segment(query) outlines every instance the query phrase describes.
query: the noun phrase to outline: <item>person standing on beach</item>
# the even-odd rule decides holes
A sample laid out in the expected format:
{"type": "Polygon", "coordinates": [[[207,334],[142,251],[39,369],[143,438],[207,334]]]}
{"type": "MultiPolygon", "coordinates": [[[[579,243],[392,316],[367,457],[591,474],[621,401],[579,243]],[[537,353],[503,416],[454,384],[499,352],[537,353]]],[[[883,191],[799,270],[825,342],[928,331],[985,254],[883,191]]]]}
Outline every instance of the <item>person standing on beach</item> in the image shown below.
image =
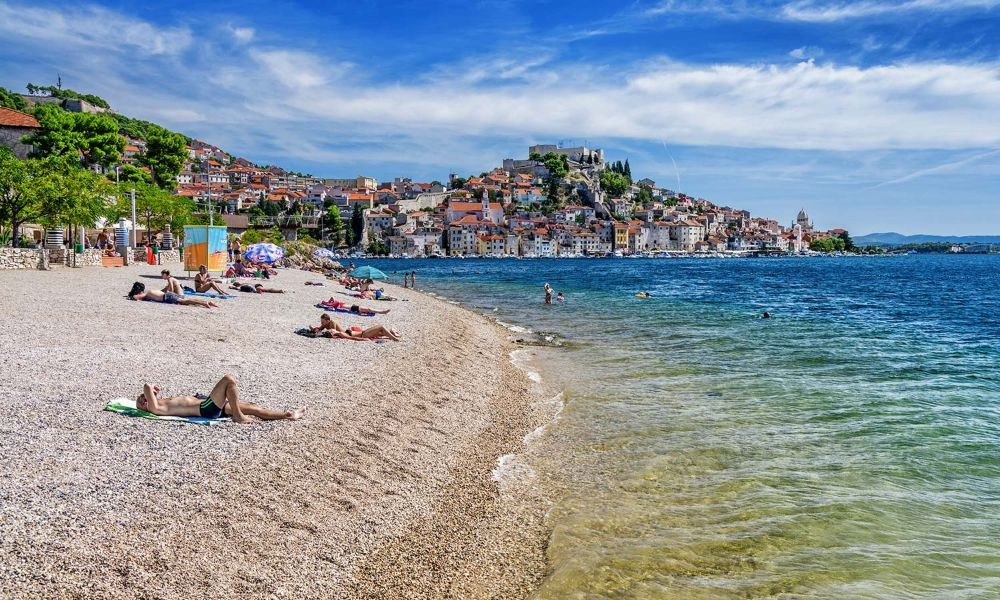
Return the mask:
{"type": "Polygon", "coordinates": [[[545,304],[552,304],[552,290],[551,286],[547,283],[545,283],[544,286],[545,300],[544,298],[545,304]]]}
{"type": "Polygon", "coordinates": [[[233,248],[234,260],[238,260],[242,255],[242,247],[240,238],[237,237],[233,243],[233,248]]]}
{"type": "Polygon", "coordinates": [[[415,289],[415,278],[416,274],[414,270],[413,272],[410,273],[410,287],[414,289],[415,289]]]}
{"type": "Polygon", "coordinates": [[[409,287],[409,274],[408,272],[404,272],[404,289],[409,287]]]}
{"type": "Polygon", "coordinates": [[[239,401],[235,377],[227,373],[213,388],[209,394],[201,394],[202,397],[190,396],[159,397],[160,388],[148,383],[143,386],[143,392],[137,399],[136,408],[161,416],[199,417],[212,419],[229,416],[237,423],[250,424],[255,421],[249,417],[255,417],[262,420],[298,420],[304,416],[305,406],[291,411],[281,411],[263,408],[256,405],[239,401]]]}

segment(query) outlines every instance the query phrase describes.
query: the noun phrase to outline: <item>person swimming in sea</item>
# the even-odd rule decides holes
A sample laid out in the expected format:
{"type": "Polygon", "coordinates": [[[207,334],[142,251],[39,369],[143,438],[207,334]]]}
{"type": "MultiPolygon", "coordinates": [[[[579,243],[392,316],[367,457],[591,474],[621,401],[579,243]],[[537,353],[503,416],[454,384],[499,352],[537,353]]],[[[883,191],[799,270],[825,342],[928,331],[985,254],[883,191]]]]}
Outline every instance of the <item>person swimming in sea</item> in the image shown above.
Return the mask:
{"type": "Polygon", "coordinates": [[[564,302],[564,296],[562,292],[558,292],[556,295],[556,302],[564,302]]]}
{"type": "Polygon", "coordinates": [[[768,319],[772,318],[770,313],[767,311],[765,311],[762,316],[763,319],[768,319]]]}
{"type": "Polygon", "coordinates": [[[638,298],[651,298],[652,294],[648,292],[640,292],[634,295],[638,298]]]}

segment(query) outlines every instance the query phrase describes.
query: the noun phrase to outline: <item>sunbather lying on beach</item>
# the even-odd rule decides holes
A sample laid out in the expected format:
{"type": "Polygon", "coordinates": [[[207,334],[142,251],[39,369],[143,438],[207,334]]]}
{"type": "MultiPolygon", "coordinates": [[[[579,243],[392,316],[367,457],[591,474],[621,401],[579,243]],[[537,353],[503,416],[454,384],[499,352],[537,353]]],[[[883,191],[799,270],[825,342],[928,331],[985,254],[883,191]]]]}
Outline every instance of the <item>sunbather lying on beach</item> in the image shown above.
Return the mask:
{"type": "Polygon", "coordinates": [[[359,341],[377,339],[389,339],[395,341],[401,341],[402,339],[398,333],[381,325],[376,325],[363,330],[359,332],[354,330],[343,327],[340,323],[333,320],[328,314],[324,314],[320,316],[321,323],[319,327],[309,327],[315,333],[320,333],[327,337],[359,341]]]}
{"type": "Polygon", "coordinates": [[[147,383],[143,388],[143,392],[137,399],[136,404],[137,408],[161,416],[217,418],[228,415],[237,423],[249,424],[255,421],[249,417],[254,417],[264,420],[297,420],[303,418],[305,407],[290,411],[281,411],[263,408],[256,405],[239,401],[235,377],[227,373],[213,388],[210,393],[202,397],[188,396],[159,397],[160,388],[147,383]]]}
{"type": "Polygon", "coordinates": [[[208,273],[206,265],[200,265],[198,274],[194,278],[195,290],[200,293],[213,292],[223,295],[227,294],[212,278],[208,273]]]}
{"type": "Polygon", "coordinates": [[[188,305],[199,306],[205,308],[215,308],[219,306],[210,300],[205,300],[201,298],[194,298],[172,292],[164,292],[159,290],[145,289],[145,285],[140,282],[135,282],[131,290],[127,296],[130,300],[160,302],[170,304],[188,305]]]}
{"type": "Polygon", "coordinates": [[[261,284],[259,283],[252,286],[248,284],[241,284],[235,280],[230,286],[231,289],[237,290],[242,292],[263,294],[264,293],[285,293],[284,290],[277,288],[266,288],[261,284]]]}
{"type": "Polygon", "coordinates": [[[183,295],[184,291],[177,279],[172,277],[169,270],[165,269],[161,271],[161,278],[167,282],[165,287],[161,291],[165,293],[169,292],[174,294],[183,295]]]}
{"type": "Polygon", "coordinates": [[[354,304],[349,306],[345,303],[337,300],[332,297],[330,299],[320,302],[321,305],[338,310],[348,310],[351,312],[364,315],[385,314],[389,313],[389,309],[381,310],[377,310],[361,306],[354,304]]]}

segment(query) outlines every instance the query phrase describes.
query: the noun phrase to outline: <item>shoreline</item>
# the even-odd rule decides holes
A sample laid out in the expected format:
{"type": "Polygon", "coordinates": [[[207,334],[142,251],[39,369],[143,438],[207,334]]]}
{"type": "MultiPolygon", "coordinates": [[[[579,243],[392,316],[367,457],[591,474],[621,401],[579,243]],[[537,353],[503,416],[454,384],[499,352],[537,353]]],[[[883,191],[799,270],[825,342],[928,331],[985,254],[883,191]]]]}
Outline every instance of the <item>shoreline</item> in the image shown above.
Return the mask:
{"type": "MultiPolygon", "coordinates": [[[[301,284],[317,275],[284,269],[273,283],[291,293],[234,299],[216,310],[128,302],[120,298],[134,279],[151,283],[143,266],[128,268],[6,272],[0,309],[19,316],[0,326],[0,347],[11,359],[4,365],[0,407],[6,415],[0,449],[6,460],[0,471],[0,518],[9,525],[0,542],[0,587],[15,598],[34,594],[185,597],[193,595],[271,595],[524,597],[537,587],[545,571],[544,501],[528,481],[509,485],[491,478],[501,456],[518,452],[543,418],[530,381],[507,357],[517,346],[500,326],[463,307],[394,285],[391,293],[406,301],[386,303],[392,313],[372,320],[402,330],[405,342],[374,345],[302,338],[290,332],[319,318],[313,303],[341,288],[334,283],[318,290],[301,284]],[[211,383],[226,371],[235,372],[245,399],[276,408],[309,403],[307,418],[301,422],[207,427],[146,421],[100,411],[100,402],[131,393],[143,381],[161,382],[166,393],[185,393],[211,383]],[[50,301],[70,288],[75,292],[55,303],[50,301]]],[[[366,325],[369,320],[345,315],[344,323],[366,325]]]]}

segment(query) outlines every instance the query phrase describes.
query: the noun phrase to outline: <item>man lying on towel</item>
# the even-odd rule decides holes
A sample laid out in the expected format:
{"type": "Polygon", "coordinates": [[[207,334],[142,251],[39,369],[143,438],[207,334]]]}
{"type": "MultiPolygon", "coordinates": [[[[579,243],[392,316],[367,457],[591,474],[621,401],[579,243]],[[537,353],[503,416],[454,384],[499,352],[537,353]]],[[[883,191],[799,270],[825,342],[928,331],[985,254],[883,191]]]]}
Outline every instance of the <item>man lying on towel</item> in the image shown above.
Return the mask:
{"type": "Polygon", "coordinates": [[[237,423],[249,424],[255,421],[249,417],[255,417],[262,420],[297,420],[303,418],[305,407],[290,411],[281,411],[262,408],[256,405],[239,401],[235,378],[230,374],[226,374],[214,387],[208,395],[201,398],[192,396],[159,397],[160,387],[145,383],[143,392],[137,399],[136,408],[161,416],[198,417],[213,419],[229,416],[237,423]]]}

